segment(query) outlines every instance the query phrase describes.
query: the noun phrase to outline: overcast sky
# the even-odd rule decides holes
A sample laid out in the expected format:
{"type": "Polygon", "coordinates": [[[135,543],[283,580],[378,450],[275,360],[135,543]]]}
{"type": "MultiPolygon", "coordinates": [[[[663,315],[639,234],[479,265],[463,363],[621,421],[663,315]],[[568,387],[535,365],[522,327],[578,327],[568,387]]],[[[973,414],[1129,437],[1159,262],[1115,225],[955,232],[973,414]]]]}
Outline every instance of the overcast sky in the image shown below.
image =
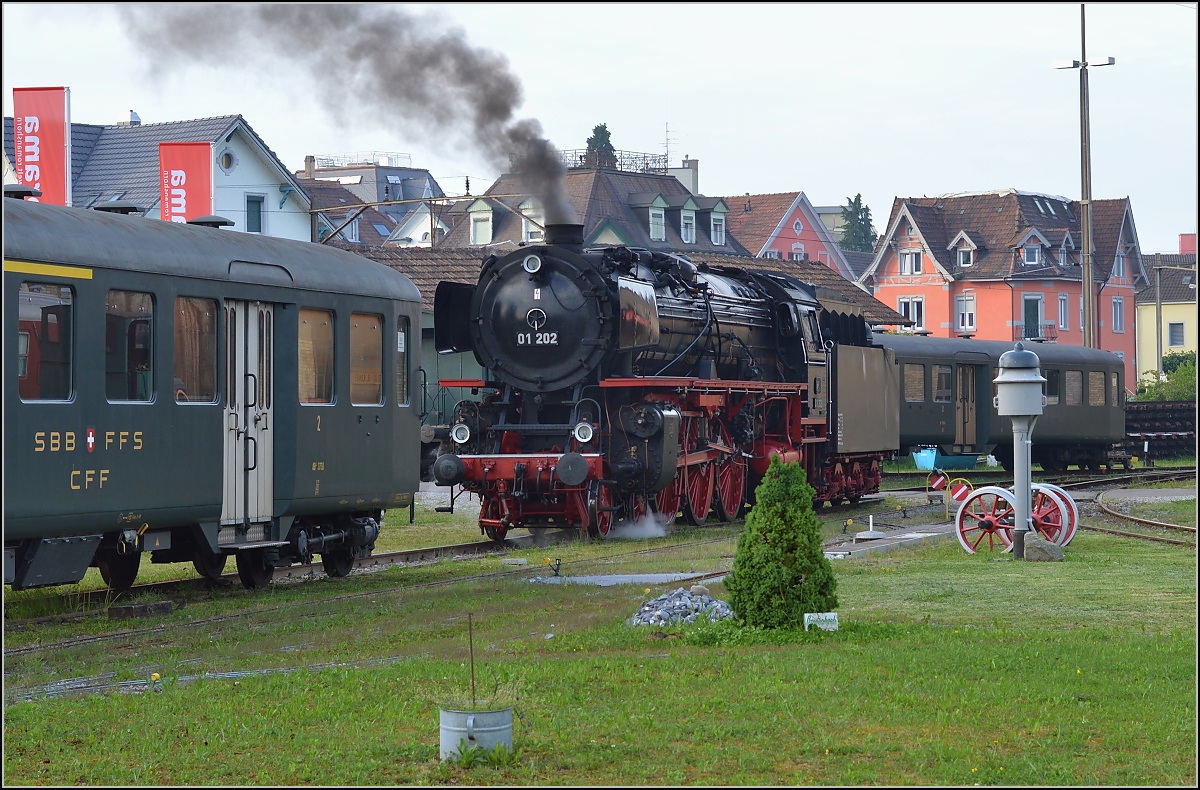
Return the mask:
{"type": "MultiPolygon", "coordinates": [[[[803,191],[814,205],[836,205],[860,192],[881,231],[894,198],[1007,188],[1080,198],[1080,71],[1052,69],[1052,60],[1080,59],[1080,4],[636,4],[467,4],[396,6],[428,40],[459,30],[467,48],[511,74],[520,90],[512,120],[535,119],[558,149],[583,148],[595,125],[606,123],[617,149],[699,160],[699,191],[707,196],[803,191]]],[[[448,194],[483,191],[504,168],[446,118],[441,126],[410,105],[382,99],[354,74],[312,69],[314,46],[217,52],[189,38],[190,57],[136,38],[115,5],[3,3],[3,112],[12,116],[12,87],[68,86],[73,122],[110,125],[136,110],[144,124],[241,113],[290,170],[300,170],[305,156],[369,151],[407,153],[413,166],[429,169],[448,194]]],[[[1086,6],[1087,52],[1091,63],[1113,56],[1117,65],[1089,69],[1093,198],[1130,197],[1143,252],[1176,252],[1178,233],[1197,231],[1197,3],[1093,3],[1086,6]]],[[[323,36],[347,54],[387,45],[353,26],[323,36]]],[[[217,31],[234,6],[206,5],[217,31]]],[[[148,26],[165,7],[145,5],[140,18],[148,26]]]]}

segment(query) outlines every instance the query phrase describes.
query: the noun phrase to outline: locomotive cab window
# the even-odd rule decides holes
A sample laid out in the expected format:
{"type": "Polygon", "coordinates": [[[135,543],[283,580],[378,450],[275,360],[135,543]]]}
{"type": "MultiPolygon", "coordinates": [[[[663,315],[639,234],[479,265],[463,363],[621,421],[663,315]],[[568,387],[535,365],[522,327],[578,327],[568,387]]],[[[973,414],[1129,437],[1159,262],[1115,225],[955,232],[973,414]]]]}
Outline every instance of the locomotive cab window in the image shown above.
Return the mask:
{"type": "Polygon", "coordinates": [[[383,378],[382,371],[383,351],[382,316],[359,313],[353,313],[351,317],[350,336],[351,357],[350,362],[350,394],[352,405],[380,405],[383,401],[383,378]]]}
{"type": "Polygon", "coordinates": [[[174,374],[173,391],[175,402],[212,403],[217,401],[217,304],[215,300],[179,296],[176,300],[174,336],[174,374]]]}
{"type": "Polygon", "coordinates": [[[906,402],[925,402],[925,368],[924,364],[904,363],[904,394],[906,402]]]}
{"type": "Polygon", "coordinates": [[[73,292],[70,287],[41,283],[21,283],[19,293],[18,322],[18,391],[22,401],[57,401],[70,399],[73,385],[72,366],[74,353],[73,319],[73,292]]]}
{"type": "Polygon", "coordinates": [[[298,379],[299,399],[302,404],[331,404],[334,397],[334,316],[332,312],[302,307],[299,313],[298,350],[298,379]]]}
{"type": "Polygon", "coordinates": [[[152,400],[154,392],[153,365],[154,304],[151,293],[109,290],[106,300],[105,350],[105,383],[107,399],[111,402],[133,401],[146,402],[152,400]]]}
{"type": "Polygon", "coordinates": [[[405,316],[399,316],[397,327],[396,364],[396,398],[398,405],[407,406],[410,402],[408,366],[409,318],[405,316]]]}

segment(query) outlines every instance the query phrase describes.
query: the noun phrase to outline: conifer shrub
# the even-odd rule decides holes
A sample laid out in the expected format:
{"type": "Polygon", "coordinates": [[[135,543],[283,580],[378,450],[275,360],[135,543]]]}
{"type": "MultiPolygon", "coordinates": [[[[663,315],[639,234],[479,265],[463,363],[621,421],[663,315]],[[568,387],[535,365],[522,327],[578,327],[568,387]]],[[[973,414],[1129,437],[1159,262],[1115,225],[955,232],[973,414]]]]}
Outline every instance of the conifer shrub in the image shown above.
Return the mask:
{"type": "Polygon", "coordinates": [[[837,606],[836,581],[831,564],[823,552],[819,523],[813,509],[814,490],[807,482],[805,473],[798,463],[784,463],[774,455],[769,467],[756,491],[756,502],[746,519],[745,529],[739,538],[731,574],[723,582],[730,595],[730,606],[746,625],[764,628],[803,627],[803,614],[834,611],[837,606]]]}

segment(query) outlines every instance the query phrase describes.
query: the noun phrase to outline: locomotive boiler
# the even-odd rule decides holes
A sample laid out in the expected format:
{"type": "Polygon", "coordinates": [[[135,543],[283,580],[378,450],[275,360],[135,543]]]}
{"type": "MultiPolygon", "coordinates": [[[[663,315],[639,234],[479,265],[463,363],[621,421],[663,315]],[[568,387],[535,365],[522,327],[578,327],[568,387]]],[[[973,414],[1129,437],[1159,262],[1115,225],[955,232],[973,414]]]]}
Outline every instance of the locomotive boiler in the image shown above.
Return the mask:
{"type": "Polygon", "coordinates": [[[780,273],[693,265],[686,257],[624,247],[584,250],[580,225],[549,225],[545,243],[484,259],[477,284],[440,282],[435,295],[435,341],[440,353],[471,351],[486,372],[485,379],[442,381],[445,386],[470,386],[483,398],[457,403],[450,424],[426,431],[426,439],[439,444],[431,472],[440,485],[458,485],[481,498],[482,532],[500,540],[510,529],[576,525],[595,535],[607,535],[615,519],[656,513],[661,522],[672,522],[680,511],[690,523],[702,523],[711,512],[724,521],[739,515],[749,490],[775,455],[805,464],[820,501],[857,498],[877,489],[882,453],[895,449],[894,439],[846,435],[847,442],[829,441],[831,402],[840,385],[888,390],[884,351],[867,346],[868,331],[859,318],[849,346],[832,342],[818,319],[824,312],[811,287],[780,273]],[[849,360],[845,381],[835,370],[849,360]]]}

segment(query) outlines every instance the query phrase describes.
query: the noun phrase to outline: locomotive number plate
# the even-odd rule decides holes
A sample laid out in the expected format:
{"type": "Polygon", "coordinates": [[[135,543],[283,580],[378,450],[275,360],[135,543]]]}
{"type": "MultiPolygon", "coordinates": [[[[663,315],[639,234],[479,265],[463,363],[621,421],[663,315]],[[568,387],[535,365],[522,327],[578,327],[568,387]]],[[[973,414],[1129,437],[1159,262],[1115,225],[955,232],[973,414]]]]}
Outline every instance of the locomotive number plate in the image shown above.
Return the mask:
{"type": "Polygon", "coordinates": [[[517,345],[558,345],[558,332],[536,332],[534,333],[517,333],[517,345]]]}

